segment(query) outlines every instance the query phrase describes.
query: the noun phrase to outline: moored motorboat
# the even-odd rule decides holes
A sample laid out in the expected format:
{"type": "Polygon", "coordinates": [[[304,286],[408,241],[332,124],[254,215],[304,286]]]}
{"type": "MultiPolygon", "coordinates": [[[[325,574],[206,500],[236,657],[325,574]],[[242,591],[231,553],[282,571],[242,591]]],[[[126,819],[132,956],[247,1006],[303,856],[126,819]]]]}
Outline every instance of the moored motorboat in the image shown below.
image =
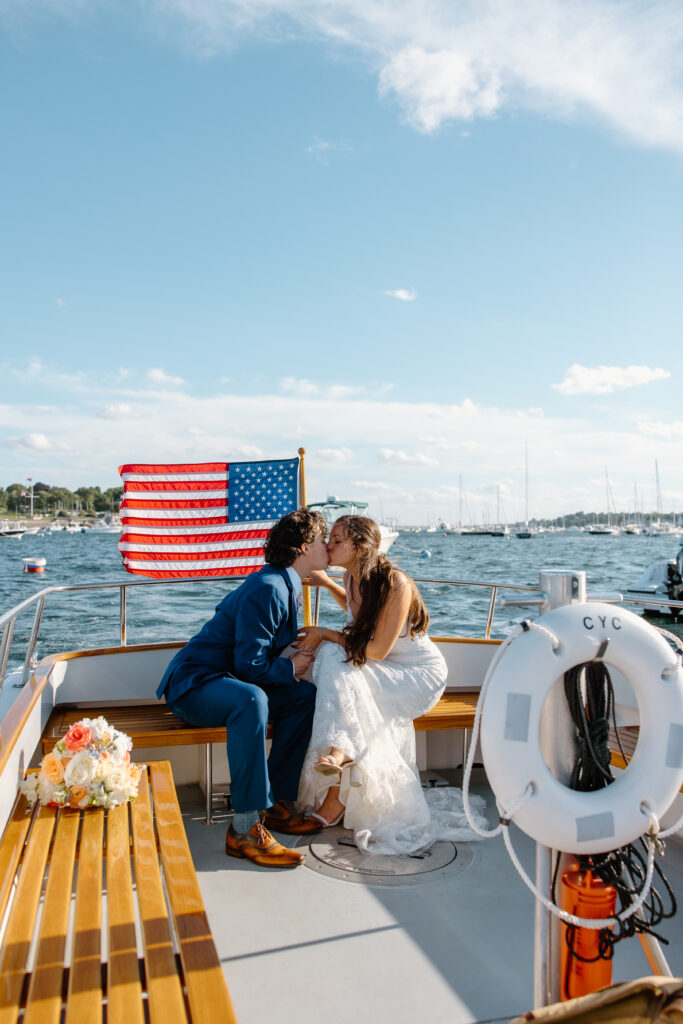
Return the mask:
{"type": "Polygon", "coordinates": [[[16,539],[21,539],[26,532],[26,527],[17,522],[10,523],[7,519],[0,520],[0,536],[2,537],[16,539]]]}
{"type": "Polygon", "coordinates": [[[649,564],[639,579],[626,589],[626,593],[643,601],[643,614],[654,616],[670,616],[676,622],[683,614],[675,604],[667,605],[666,601],[679,602],[683,597],[683,547],[681,547],[674,559],[659,559],[649,564]],[[645,597],[653,598],[655,603],[646,602],[645,597]]]}
{"type": "MultiPolygon", "coordinates": [[[[344,515],[367,515],[368,502],[343,499],[329,495],[325,502],[308,503],[308,507],[319,511],[323,516],[330,528],[336,519],[344,515]]],[[[378,525],[381,533],[381,549],[385,555],[398,536],[398,531],[393,523],[388,525],[379,521],[378,525]]]]}

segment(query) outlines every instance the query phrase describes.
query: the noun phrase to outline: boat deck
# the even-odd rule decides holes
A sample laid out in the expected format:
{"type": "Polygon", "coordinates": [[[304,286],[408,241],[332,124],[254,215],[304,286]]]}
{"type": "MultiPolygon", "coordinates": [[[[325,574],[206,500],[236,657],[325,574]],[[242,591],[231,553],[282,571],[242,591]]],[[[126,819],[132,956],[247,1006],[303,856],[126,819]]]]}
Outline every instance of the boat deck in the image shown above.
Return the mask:
{"type": "MultiPolygon", "coordinates": [[[[285,872],[266,869],[224,856],[223,843],[228,814],[219,812],[215,827],[203,825],[203,798],[197,786],[179,787],[185,824],[213,933],[240,1024],[261,1024],[265,1012],[275,1020],[300,1024],[320,1024],[320,1020],[410,1024],[424,1020],[454,1024],[505,1022],[533,1007],[533,898],[512,867],[501,838],[457,845],[459,855],[451,865],[428,873],[421,882],[363,884],[320,873],[309,850],[305,866],[285,872]]],[[[652,974],[638,938],[618,944],[614,964],[614,982],[652,974]]],[[[675,975],[683,976],[683,913],[660,929],[671,943],[664,951],[675,975]]],[[[663,866],[675,891],[683,891],[683,846],[670,840],[663,866]]],[[[515,829],[513,841],[527,872],[534,874],[534,843],[515,829]]],[[[495,821],[493,802],[479,769],[472,790],[487,796],[489,821],[495,821]]],[[[461,772],[443,772],[452,784],[459,784],[461,772]]],[[[336,828],[324,834],[324,842],[341,834],[336,828]]],[[[284,843],[297,844],[296,837],[281,837],[284,843]]]]}

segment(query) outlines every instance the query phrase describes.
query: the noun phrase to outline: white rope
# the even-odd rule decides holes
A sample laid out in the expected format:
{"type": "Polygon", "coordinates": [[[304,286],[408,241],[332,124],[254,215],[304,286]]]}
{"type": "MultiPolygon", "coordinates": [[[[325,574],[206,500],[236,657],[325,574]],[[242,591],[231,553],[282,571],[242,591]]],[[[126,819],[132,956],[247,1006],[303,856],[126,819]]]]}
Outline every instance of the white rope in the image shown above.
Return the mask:
{"type": "Polygon", "coordinates": [[[509,833],[509,826],[503,830],[504,841],[511,860],[521,878],[533,894],[548,910],[567,924],[578,927],[596,930],[607,927],[613,927],[616,921],[624,921],[638,911],[647,897],[651,886],[654,871],[655,839],[648,834],[644,837],[649,843],[648,861],[646,877],[640,894],[633,904],[624,911],[610,918],[594,919],[580,918],[563,910],[542,894],[526,873],[513,849],[509,833]]]}
{"type": "MultiPolygon", "coordinates": [[[[514,628],[498,649],[491,662],[481,688],[476,710],[469,750],[464,772],[462,789],[465,814],[470,828],[483,838],[493,838],[500,834],[504,826],[503,820],[495,829],[488,831],[480,828],[473,817],[469,800],[470,781],[479,735],[482,712],[491,678],[504,652],[514,639],[522,633],[533,629],[542,633],[549,638],[554,650],[559,649],[560,641],[549,629],[535,622],[526,622],[514,628]]],[[[515,799],[509,808],[501,812],[501,818],[512,818],[531,797],[535,791],[531,782],[519,797],[515,799]]]]}
{"type": "Polygon", "coordinates": [[[663,840],[678,831],[683,827],[683,815],[682,815],[675,824],[669,828],[658,833],[658,837],[663,840]]]}

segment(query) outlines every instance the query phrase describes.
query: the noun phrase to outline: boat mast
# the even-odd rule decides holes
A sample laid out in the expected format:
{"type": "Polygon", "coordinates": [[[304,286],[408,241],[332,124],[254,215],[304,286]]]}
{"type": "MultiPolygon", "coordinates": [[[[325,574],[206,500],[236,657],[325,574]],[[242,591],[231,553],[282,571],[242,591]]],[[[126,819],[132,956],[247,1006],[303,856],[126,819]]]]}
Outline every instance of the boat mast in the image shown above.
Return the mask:
{"type": "Polygon", "coordinates": [[[528,441],[524,441],[524,526],[528,527],[528,441]]]}

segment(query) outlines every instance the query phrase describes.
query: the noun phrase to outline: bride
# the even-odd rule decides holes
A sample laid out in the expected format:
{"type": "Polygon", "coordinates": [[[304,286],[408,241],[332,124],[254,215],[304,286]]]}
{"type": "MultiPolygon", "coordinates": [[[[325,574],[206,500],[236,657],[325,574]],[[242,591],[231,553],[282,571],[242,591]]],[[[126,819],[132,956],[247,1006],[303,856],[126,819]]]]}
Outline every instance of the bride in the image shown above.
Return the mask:
{"type": "Polygon", "coordinates": [[[424,850],[438,838],[465,839],[476,838],[465,826],[460,791],[430,790],[431,807],[422,789],[416,764],[413,720],[435,706],[445,688],[447,669],[443,656],[427,635],[429,616],[414,581],[392,565],[380,550],[380,531],[374,520],[361,516],[342,516],[333,524],[328,545],[330,564],[345,569],[342,587],[323,571],[310,574],[310,585],[325,587],[348,614],[342,631],[316,626],[302,627],[297,644],[317,651],[312,674],[318,691],[311,740],[302,771],[298,800],[325,828],[340,823],[354,831],[356,844],[363,852],[405,854],[424,850]]]}

